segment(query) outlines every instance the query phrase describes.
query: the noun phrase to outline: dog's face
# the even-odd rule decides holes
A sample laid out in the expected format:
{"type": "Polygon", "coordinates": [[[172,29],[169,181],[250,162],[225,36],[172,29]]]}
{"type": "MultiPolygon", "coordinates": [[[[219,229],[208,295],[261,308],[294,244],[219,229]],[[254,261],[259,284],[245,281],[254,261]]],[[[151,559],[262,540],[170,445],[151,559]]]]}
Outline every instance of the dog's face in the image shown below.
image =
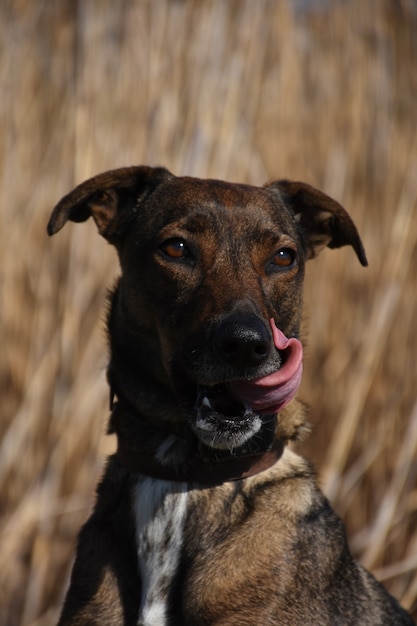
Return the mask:
{"type": "Polygon", "coordinates": [[[78,187],[57,205],[49,223],[49,234],[56,232],[69,220],[84,221],[92,214],[102,235],[118,249],[122,272],[110,320],[112,353],[124,342],[123,353],[131,364],[130,385],[141,387],[143,375],[175,397],[177,420],[186,419],[198,439],[207,446],[219,449],[242,450],[271,445],[275,428],[275,415],[294,395],[301,378],[302,349],[298,340],[305,260],[314,257],[323,246],[336,247],[351,244],[363,265],[367,262],[355,226],[341,206],[320,192],[304,184],[280,181],[261,188],[209,180],[175,177],[166,170],[138,167],[104,173],[78,187]]]}

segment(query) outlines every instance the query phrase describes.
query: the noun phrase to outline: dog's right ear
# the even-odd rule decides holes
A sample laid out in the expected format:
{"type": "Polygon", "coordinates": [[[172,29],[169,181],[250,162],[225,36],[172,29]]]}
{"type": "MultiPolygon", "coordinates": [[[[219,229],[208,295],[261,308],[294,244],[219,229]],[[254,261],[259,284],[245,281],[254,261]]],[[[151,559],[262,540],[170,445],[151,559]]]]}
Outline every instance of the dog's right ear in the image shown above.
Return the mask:
{"type": "Polygon", "coordinates": [[[52,235],[58,232],[68,220],[76,222],[83,222],[92,216],[97,226],[99,233],[111,243],[115,244],[124,224],[135,207],[163,181],[173,177],[171,173],[164,168],[155,168],[143,166],[137,166],[108,171],[100,174],[82,183],[61,199],[52,212],[47,228],[48,235],[52,235]]]}

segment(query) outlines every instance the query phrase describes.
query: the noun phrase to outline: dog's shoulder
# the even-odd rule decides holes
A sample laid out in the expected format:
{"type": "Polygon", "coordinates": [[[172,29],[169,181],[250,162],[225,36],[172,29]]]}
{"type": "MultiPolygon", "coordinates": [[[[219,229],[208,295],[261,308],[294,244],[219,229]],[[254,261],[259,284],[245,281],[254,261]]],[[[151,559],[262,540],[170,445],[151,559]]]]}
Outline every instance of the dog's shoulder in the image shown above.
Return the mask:
{"type": "MultiPolygon", "coordinates": [[[[281,615],[282,623],[301,624],[312,626],[317,624],[379,626],[397,624],[407,626],[413,624],[394,599],[353,559],[348,546],[344,525],[319,487],[313,465],[287,447],[280,461],[268,470],[246,480],[229,483],[207,490],[197,490],[189,495],[189,512],[184,545],[185,553],[193,563],[187,583],[187,592],[198,598],[201,615],[215,606],[220,614],[231,606],[236,588],[245,588],[248,597],[259,596],[272,617],[264,624],[275,624],[277,615],[281,615]],[[199,575],[204,570],[204,581],[199,575]]],[[[255,623],[257,618],[249,603],[245,609],[250,623],[255,623]]],[[[211,618],[215,624],[218,617],[217,611],[211,618]]]]}

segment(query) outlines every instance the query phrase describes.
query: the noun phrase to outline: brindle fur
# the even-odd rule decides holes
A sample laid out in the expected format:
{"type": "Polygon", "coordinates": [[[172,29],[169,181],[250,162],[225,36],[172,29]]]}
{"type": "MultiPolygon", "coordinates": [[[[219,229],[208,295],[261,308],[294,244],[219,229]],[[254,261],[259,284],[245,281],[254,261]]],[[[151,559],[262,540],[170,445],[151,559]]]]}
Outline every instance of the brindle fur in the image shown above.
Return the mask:
{"type": "MultiPolygon", "coordinates": [[[[344,209],[329,197],[303,183],[278,181],[261,188],[215,181],[175,177],[163,168],[131,167],[101,174],[77,187],[56,206],[47,229],[50,235],[58,231],[69,220],[82,222],[92,215],[100,232],[118,251],[122,274],[111,298],[108,322],[111,355],[107,377],[116,400],[109,427],[130,450],[165,451],[160,460],[174,470],[201,451],[192,428],[197,389],[239,378],[253,379],[270,374],[279,364],[275,349],[261,364],[225,362],[213,348],[213,335],[225,318],[265,325],[272,316],[287,337],[299,337],[305,260],[315,257],[322,247],[353,246],[362,265],[367,261],[357,231],[344,209]],[[192,250],[188,258],[167,258],[161,251],[162,242],[180,237],[192,250]],[[292,248],[297,262],[281,271],[269,263],[278,248],[292,248]]],[[[146,622],[151,626],[278,626],[364,626],[413,625],[411,619],[377,581],[354,561],[348,549],[343,525],[319,489],[312,466],[287,447],[281,459],[268,470],[246,479],[209,486],[192,482],[176,484],[187,493],[187,505],[176,573],[161,583],[167,618],[146,622]]],[[[59,626],[103,625],[137,626],[141,609],[141,587],[136,538],[135,506],[140,506],[140,477],[114,457],[109,458],[93,513],[81,531],[71,581],[59,626]]],[[[278,414],[276,438],[288,441],[298,438],[306,427],[302,406],[295,399],[278,414]]],[[[152,550],[152,545],[143,545],[141,551],[152,550]]]]}

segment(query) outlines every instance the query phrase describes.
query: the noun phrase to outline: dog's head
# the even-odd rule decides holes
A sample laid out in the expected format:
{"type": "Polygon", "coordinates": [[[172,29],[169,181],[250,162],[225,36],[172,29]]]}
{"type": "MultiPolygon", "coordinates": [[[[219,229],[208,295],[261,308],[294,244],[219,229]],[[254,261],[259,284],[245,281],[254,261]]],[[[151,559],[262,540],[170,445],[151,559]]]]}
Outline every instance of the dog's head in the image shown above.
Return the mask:
{"type": "Polygon", "coordinates": [[[53,211],[48,227],[49,235],[58,232],[68,220],[82,222],[93,216],[99,231],[118,251],[122,273],[113,297],[109,321],[111,350],[110,379],[118,395],[125,398],[145,418],[188,424],[202,444],[216,449],[241,450],[271,443],[275,428],[275,416],[294,395],[301,378],[302,352],[299,336],[305,261],[316,256],[323,247],[335,248],[351,244],[363,266],[367,264],[363,246],[352,220],[338,203],[307,184],[288,181],[275,181],[261,188],[218,181],[176,177],[163,168],[133,167],[103,173],[86,181],[62,199],[53,211]]]}

